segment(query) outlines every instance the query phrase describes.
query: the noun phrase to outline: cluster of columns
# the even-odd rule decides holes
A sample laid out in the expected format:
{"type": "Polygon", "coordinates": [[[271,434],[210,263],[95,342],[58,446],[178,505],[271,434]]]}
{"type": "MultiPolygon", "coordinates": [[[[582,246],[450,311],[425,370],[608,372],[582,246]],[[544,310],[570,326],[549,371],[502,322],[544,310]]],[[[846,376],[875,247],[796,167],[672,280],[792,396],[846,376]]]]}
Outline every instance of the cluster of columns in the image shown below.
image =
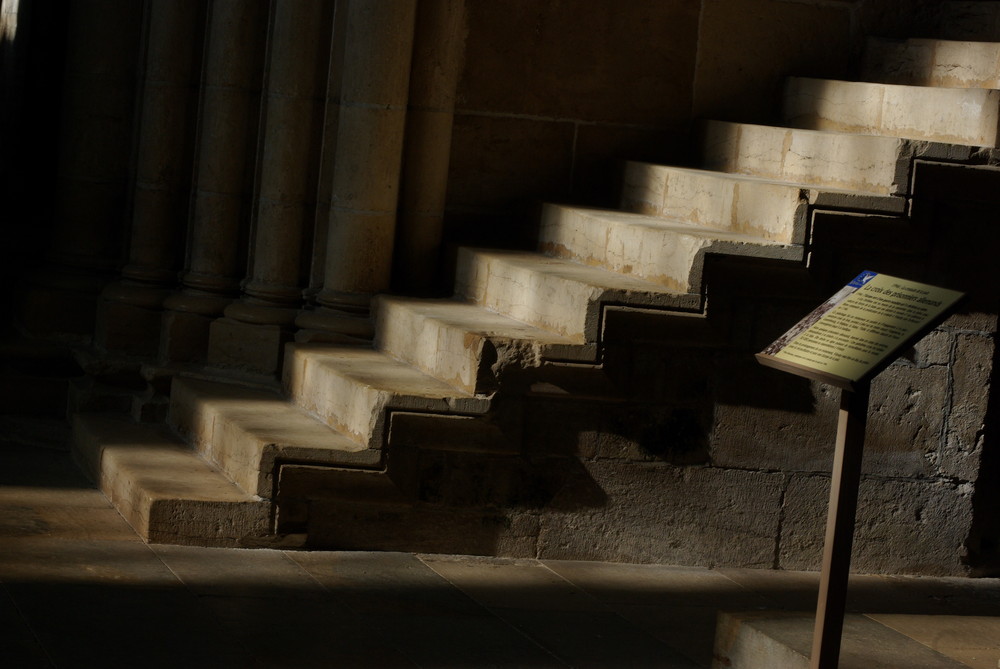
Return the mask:
{"type": "Polygon", "coordinates": [[[95,344],[107,350],[169,362],[204,362],[271,374],[279,370],[283,345],[290,340],[360,341],[372,336],[368,308],[372,294],[389,289],[395,259],[396,282],[419,291],[428,285],[440,242],[454,95],[462,56],[463,0],[148,0],[72,0],[60,178],[49,264],[35,283],[33,306],[40,292],[55,295],[43,301],[49,310],[87,309],[87,294],[93,295],[95,344]],[[58,305],[60,288],[75,291],[58,305]]]}

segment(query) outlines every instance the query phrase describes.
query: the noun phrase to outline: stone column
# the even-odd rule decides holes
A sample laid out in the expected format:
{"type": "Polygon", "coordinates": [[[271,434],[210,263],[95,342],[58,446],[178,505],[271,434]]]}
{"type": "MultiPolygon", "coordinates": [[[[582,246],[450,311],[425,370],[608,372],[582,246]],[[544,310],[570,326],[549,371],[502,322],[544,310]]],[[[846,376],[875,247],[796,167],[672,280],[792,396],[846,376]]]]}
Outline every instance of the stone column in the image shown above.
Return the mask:
{"type": "Polygon", "coordinates": [[[184,289],[165,299],[160,340],[160,356],[166,362],[204,362],[207,353],[210,323],[239,295],[239,285],[246,267],[246,247],[259,116],[267,20],[267,3],[262,0],[212,0],[207,25],[190,226],[182,285],[184,289]]]}
{"type": "MultiPolygon", "coordinates": [[[[465,0],[422,0],[418,6],[405,138],[399,215],[396,235],[392,284],[393,290],[413,294],[427,294],[435,291],[441,260],[440,250],[447,184],[456,91],[463,61],[466,31],[465,0]]],[[[451,289],[450,283],[443,288],[451,289]]]]}
{"type": "Polygon", "coordinates": [[[93,331],[97,295],[120,265],[123,254],[122,220],[125,209],[134,106],[134,84],[140,31],[141,5],[133,0],[76,0],[69,3],[68,33],[57,176],[52,188],[54,201],[51,239],[45,266],[29,279],[29,286],[21,297],[18,319],[30,332],[89,336],[93,331]]]}
{"type": "Polygon", "coordinates": [[[129,261],[122,271],[121,280],[105,288],[99,308],[95,343],[107,349],[139,355],[152,355],[157,352],[161,304],[177,281],[181,243],[186,226],[192,159],[195,96],[203,39],[205,4],[200,0],[146,0],[145,68],[139,111],[129,253],[129,261]]]}
{"type": "Polygon", "coordinates": [[[308,255],[303,251],[304,241],[310,239],[315,200],[333,12],[333,1],[275,0],[271,13],[261,144],[258,161],[249,275],[243,284],[244,297],[225,308],[225,317],[211,324],[208,357],[209,364],[232,366],[269,374],[279,370],[283,344],[291,338],[291,329],[302,302],[302,293],[308,274],[308,255]]]}
{"type": "Polygon", "coordinates": [[[302,328],[349,337],[370,337],[369,304],[372,294],[389,288],[394,240],[416,8],[415,0],[351,0],[347,1],[346,36],[337,140],[323,288],[315,298],[321,309],[303,314],[296,323],[302,328]]]}

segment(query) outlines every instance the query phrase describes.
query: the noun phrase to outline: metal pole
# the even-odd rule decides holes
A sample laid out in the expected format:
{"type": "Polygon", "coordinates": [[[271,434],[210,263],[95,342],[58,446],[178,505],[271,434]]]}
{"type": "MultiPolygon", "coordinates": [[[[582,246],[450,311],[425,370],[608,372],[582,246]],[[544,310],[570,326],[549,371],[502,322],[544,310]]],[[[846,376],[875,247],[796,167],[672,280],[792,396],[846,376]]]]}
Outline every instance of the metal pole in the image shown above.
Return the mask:
{"type": "Polygon", "coordinates": [[[837,669],[839,659],[854,530],[870,389],[869,382],[865,381],[853,391],[842,390],[825,541],[822,571],[814,631],[811,665],[812,669],[837,669]]]}

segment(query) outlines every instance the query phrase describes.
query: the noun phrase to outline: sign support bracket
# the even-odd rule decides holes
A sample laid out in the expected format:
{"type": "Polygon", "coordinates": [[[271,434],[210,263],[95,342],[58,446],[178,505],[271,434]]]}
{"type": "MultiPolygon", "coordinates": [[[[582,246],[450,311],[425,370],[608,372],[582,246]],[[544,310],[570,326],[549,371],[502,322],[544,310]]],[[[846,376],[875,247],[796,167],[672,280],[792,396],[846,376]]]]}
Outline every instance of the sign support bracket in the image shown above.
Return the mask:
{"type": "Polygon", "coordinates": [[[837,669],[839,659],[858,499],[865,432],[869,401],[870,381],[857,383],[854,390],[842,389],[827,521],[822,569],[811,656],[811,669],[837,669]]]}

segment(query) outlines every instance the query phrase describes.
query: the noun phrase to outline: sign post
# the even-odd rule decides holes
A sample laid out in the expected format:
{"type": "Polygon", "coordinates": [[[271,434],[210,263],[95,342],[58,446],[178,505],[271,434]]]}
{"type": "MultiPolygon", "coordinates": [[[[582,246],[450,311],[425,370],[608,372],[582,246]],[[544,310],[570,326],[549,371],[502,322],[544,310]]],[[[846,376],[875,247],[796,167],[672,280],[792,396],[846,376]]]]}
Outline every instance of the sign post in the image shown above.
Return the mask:
{"type": "Polygon", "coordinates": [[[871,379],[892,362],[903,348],[915,342],[933,327],[961,297],[962,293],[869,271],[865,271],[803,319],[756,357],[760,363],[784,371],[840,387],[841,397],[819,595],[815,622],[811,662],[812,669],[834,669],[838,667],[857,506],[871,379]]]}

